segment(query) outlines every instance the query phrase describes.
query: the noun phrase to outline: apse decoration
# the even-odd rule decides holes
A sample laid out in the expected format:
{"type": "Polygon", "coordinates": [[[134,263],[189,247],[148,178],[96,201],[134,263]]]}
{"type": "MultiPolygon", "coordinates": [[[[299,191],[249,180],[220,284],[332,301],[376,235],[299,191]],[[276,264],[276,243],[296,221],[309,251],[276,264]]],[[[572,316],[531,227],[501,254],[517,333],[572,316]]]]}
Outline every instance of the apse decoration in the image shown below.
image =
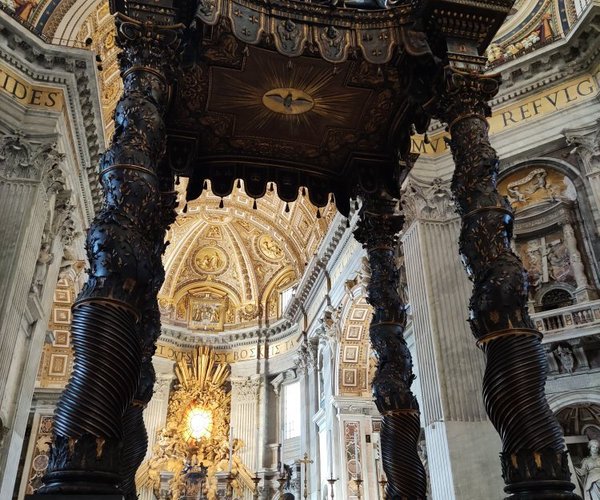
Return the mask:
{"type": "Polygon", "coordinates": [[[165,256],[166,278],[158,297],[164,323],[187,327],[196,333],[216,333],[254,324],[260,321],[276,321],[283,314],[281,293],[296,283],[302,272],[302,263],[309,259],[327,228],[335,212],[332,206],[324,210],[321,219],[317,219],[312,207],[303,196],[285,212],[285,204],[269,191],[256,208],[252,208],[253,200],[244,193],[242,186],[223,200],[223,208],[219,208],[220,198],[205,192],[199,200],[188,203],[188,212],[180,216],[167,238],[172,242],[165,256]]]}
{"type": "Polygon", "coordinates": [[[150,460],[141,465],[136,478],[138,487],[146,486],[154,491],[155,496],[159,499],[161,489],[168,488],[173,498],[186,497],[213,499],[217,499],[217,473],[222,472],[231,474],[230,485],[237,492],[252,488],[251,474],[242,462],[237,453],[244,443],[234,438],[230,426],[230,416],[231,396],[227,382],[230,372],[228,364],[218,364],[214,351],[207,347],[199,347],[187,358],[180,360],[176,365],[177,384],[170,396],[166,425],[160,430],[150,460]]]}

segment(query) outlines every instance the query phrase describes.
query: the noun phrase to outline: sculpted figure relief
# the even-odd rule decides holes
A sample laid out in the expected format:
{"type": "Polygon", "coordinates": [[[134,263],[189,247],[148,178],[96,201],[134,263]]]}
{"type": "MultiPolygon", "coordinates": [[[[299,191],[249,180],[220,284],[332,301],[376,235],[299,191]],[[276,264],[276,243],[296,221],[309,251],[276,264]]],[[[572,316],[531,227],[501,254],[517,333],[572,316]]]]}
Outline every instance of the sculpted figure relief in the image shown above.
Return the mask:
{"type": "Polygon", "coordinates": [[[31,293],[38,295],[40,298],[43,290],[49,265],[53,262],[54,256],[50,249],[50,243],[44,242],[41,247],[36,264],[31,289],[31,293]]]}
{"type": "Polygon", "coordinates": [[[598,440],[593,439],[589,441],[588,446],[590,455],[582,460],[581,468],[576,468],[576,472],[580,479],[583,488],[584,500],[600,500],[600,455],[599,457],[600,444],[598,440]]]}
{"type": "Polygon", "coordinates": [[[271,237],[267,235],[263,235],[259,240],[259,246],[260,250],[264,256],[271,260],[280,260],[284,257],[284,253],[282,249],[276,241],[271,237]]]}

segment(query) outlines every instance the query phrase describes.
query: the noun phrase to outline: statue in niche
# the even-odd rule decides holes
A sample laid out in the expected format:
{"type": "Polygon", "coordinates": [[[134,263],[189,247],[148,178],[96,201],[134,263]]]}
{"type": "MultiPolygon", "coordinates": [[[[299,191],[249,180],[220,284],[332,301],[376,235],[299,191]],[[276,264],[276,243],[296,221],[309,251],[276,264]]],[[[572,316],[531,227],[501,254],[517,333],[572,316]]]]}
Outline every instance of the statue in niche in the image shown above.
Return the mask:
{"type": "Polygon", "coordinates": [[[38,255],[31,287],[30,292],[41,298],[47,275],[48,267],[54,260],[54,255],[50,252],[51,248],[49,242],[43,242],[38,255]]]}
{"type": "Polygon", "coordinates": [[[184,298],[177,303],[176,312],[176,318],[180,320],[185,320],[186,318],[187,306],[188,299],[184,298]]]}
{"type": "Polygon", "coordinates": [[[570,259],[568,249],[562,240],[558,239],[551,242],[548,246],[548,252],[547,257],[550,270],[550,278],[559,282],[565,282],[572,278],[572,273],[570,259]]]}
{"type": "Polygon", "coordinates": [[[542,254],[543,250],[538,240],[532,240],[527,243],[524,258],[524,264],[528,272],[529,283],[532,288],[538,287],[543,282],[543,277],[542,254]]]}
{"type": "Polygon", "coordinates": [[[268,301],[267,307],[268,315],[269,318],[275,318],[277,317],[278,309],[278,295],[276,291],[274,291],[271,295],[268,301]]]}
{"type": "Polygon", "coordinates": [[[594,439],[589,441],[588,446],[589,452],[589,456],[583,459],[580,468],[575,468],[576,472],[580,479],[582,486],[584,496],[584,500],[600,500],[600,457],[599,453],[600,449],[600,442],[594,439]]]}
{"type": "Polygon", "coordinates": [[[573,373],[575,366],[575,358],[573,354],[572,349],[568,346],[561,346],[559,345],[555,351],[555,354],[564,370],[568,373],[573,373]]]}

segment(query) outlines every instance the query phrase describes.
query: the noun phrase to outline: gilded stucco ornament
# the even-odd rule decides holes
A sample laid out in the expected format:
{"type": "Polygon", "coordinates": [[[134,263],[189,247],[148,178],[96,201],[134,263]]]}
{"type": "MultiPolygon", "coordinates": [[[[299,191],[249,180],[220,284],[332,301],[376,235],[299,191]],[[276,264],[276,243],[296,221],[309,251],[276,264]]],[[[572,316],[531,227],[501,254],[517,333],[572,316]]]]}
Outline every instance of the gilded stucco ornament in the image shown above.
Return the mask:
{"type": "Polygon", "coordinates": [[[230,429],[229,424],[231,400],[231,393],[227,389],[226,382],[230,373],[228,365],[217,363],[214,351],[206,347],[196,348],[189,360],[181,360],[175,368],[178,382],[170,397],[166,425],[159,432],[159,437],[149,461],[143,464],[137,476],[137,482],[153,489],[156,496],[160,497],[161,475],[168,473],[173,476],[168,485],[174,498],[178,498],[183,495],[206,498],[213,500],[217,498],[217,472],[228,472],[229,462],[229,446],[233,445],[234,454],[231,461],[233,490],[238,494],[251,485],[250,473],[239,457],[238,453],[243,444],[239,439],[234,439],[230,444],[230,429]],[[190,485],[186,472],[201,465],[207,468],[206,479],[202,495],[196,485],[190,485]]]}

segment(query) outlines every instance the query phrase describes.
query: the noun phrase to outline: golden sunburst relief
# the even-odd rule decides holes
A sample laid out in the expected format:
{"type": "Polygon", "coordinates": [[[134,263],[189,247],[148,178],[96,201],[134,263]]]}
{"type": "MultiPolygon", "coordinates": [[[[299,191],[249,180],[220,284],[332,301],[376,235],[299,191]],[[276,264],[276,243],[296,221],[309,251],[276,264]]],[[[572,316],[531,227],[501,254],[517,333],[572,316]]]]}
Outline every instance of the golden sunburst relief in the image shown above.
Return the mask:
{"type": "Polygon", "coordinates": [[[345,86],[351,63],[340,64],[335,70],[331,64],[306,58],[290,60],[283,57],[267,57],[263,50],[254,48],[248,56],[244,72],[218,67],[211,67],[211,96],[209,100],[209,111],[230,113],[236,115],[234,135],[265,137],[284,140],[303,140],[318,144],[324,139],[326,128],[357,128],[360,116],[372,90],[345,86]]]}
{"type": "Polygon", "coordinates": [[[166,471],[173,476],[169,484],[173,498],[178,498],[186,493],[186,476],[185,465],[203,465],[207,468],[204,496],[210,500],[217,500],[217,472],[227,472],[229,467],[230,446],[233,447],[231,470],[233,477],[232,486],[237,493],[253,488],[250,473],[240,458],[238,453],[243,444],[239,439],[230,440],[230,413],[231,395],[225,385],[230,373],[229,364],[218,364],[215,352],[211,348],[203,346],[196,349],[189,358],[180,359],[175,368],[178,383],[170,398],[166,425],[160,431],[150,459],[141,466],[136,477],[136,481],[139,487],[146,486],[152,488],[158,498],[161,485],[161,474],[166,471]]]}

